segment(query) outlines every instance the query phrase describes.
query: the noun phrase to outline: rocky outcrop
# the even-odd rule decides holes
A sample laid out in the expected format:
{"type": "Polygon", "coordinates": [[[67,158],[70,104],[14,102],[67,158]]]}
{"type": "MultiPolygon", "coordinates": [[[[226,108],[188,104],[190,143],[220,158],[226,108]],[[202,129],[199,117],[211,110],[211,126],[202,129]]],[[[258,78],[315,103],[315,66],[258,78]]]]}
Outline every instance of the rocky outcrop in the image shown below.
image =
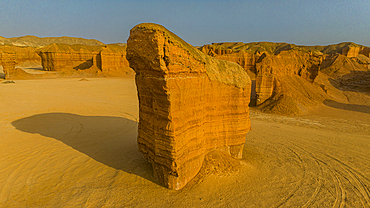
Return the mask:
{"type": "Polygon", "coordinates": [[[277,53],[282,50],[290,49],[292,45],[284,43],[260,42],[247,43],[237,42],[235,43],[231,42],[226,43],[213,43],[210,45],[205,45],[200,48],[201,51],[213,57],[224,60],[231,61],[237,63],[243,67],[253,79],[256,72],[256,64],[266,52],[268,54],[273,54],[277,53]]]}
{"type": "Polygon", "coordinates": [[[220,44],[217,44],[213,43],[212,45],[206,45],[200,48],[200,50],[204,53],[216,58],[223,60],[230,61],[237,63],[244,68],[247,72],[249,71],[255,74],[256,72],[256,63],[261,56],[263,54],[259,53],[252,53],[241,50],[235,51],[231,49],[226,48],[215,47],[220,44]]]}
{"type": "Polygon", "coordinates": [[[251,82],[246,72],[237,64],[216,59],[206,55],[190,45],[160,25],[144,23],[136,26],[131,30],[127,45],[127,55],[130,65],[136,72],[136,79],[139,101],[139,118],[138,145],[139,149],[152,165],[155,177],[168,188],[177,190],[183,187],[199,172],[206,154],[214,150],[222,151],[235,158],[241,158],[246,134],[250,129],[249,109],[248,108],[251,82]]]}
{"type": "Polygon", "coordinates": [[[283,51],[277,55],[266,55],[260,62],[256,64],[257,71],[256,82],[256,91],[258,95],[257,105],[264,102],[273,95],[275,89],[283,84],[284,84],[284,79],[291,79],[287,76],[298,76],[303,79],[311,83],[312,83],[318,74],[320,69],[320,65],[322,61],[322,56],[310,53],[297,50],[290,50],[286,51],[283,51]]]}
{"type": "Polygon", "coordinates": [[[38,53],[41,58],[43,69],[49,71],[57,71],[65,73],[72,73],[78,71],[88,71],[96,73],[120,73],[118,74],[127,73],[133,73],[128,64],[126,57],[126,46],[113,45],[97,46],[76,45],[56,44],[54,43],[39,50],[38,53]]]}
{"type": "Polygon", "coordinates": [[[342,51],[342,55],[344,55],[351,58],[352,57],[356,57],[361,54],[366,56],[369,57],[370,49],[369,47],[360,46],[354,47],[349,46],[349,47],[344,48],[342,51]]]}
{"type": "Polygon", "coordinates": [[[13,70],[14,72],[15,66],[15,52],[10,48],[12,47],[4,46],[2,47],[0,47],[0,65],[3,71],[5,79],[6,78],[8,78],[10,73],[12,73],[13,70]]]}
{"type": "Polygon", "coordinates": [[[29,62],[40,63],[41,65],[41,59],[39,55],[38,55],[36,51],[37,49],[34,47],[23,47],[13,46],[9,46],[15,53],[15,60],[16,66],[20,65],[25,62],[29,62]]]}
{"type": "Polygon", "coordinates": [[[255,104],[261,109],[266,112],[274,112],[282,114],[300,114],[305,112],[311,106],[321,103],[324,99],[328,99],[328,88],[322,83],[323,77],[320,78],[320,84],[314,82],[316,78],[321,72],[327,76],[337,79],[344,75],[358,70],[362,71],[370,69],[370,48],[353,43],[347,42],[325,46],[298,46],[293,44],[281,43],[260,42],[254,43],[238,43],[214,43],[210,45],[201,46],[200,50],[214,57],[221,59],[235,62],[242,66],[251,76],[254,84],[252,88],[251,105],[255,104]]]}

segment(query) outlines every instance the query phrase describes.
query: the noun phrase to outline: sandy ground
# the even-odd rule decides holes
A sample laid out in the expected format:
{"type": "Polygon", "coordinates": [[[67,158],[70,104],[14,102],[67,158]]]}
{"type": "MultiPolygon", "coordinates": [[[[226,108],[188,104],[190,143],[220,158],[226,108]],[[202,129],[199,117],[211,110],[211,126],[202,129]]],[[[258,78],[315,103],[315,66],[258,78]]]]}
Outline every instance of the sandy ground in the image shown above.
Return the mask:
{"type": "Polygon", "coordinates": [[[208,175],[179,191],[168,190],[155,182],[150,164],[143,158],[136,145],[138,113],[138,104],[133,76],[127,78],[90,78],[83,82],[81,78],[67,79],[17,80],[14,84],[0,84],[0,207],[370,207],[370,106],[362,106],[355,109],[324,106],[316,109],[311,115],[291,117],[264,114],[252,109],[251,116],[253,130],[247,134],[242,170],[236,173],[208,175]]]}

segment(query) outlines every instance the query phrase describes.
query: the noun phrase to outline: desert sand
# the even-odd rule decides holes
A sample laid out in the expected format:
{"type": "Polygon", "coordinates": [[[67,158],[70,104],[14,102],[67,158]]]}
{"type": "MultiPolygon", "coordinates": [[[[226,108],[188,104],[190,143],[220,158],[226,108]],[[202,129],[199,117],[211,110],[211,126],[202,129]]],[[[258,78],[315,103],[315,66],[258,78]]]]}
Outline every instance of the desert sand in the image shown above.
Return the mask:
{"type": "Polygon", "coordinates": [[[0,84],[0,207],[345,207],[370,207],[370,105],[347,105],[333,102],[329,102],[312,110],[310,114],[302,116],[282,116],[262,113],[251,108],[252,131],[247,134],[241,169],[234,172],[215,172],[199,177],[180,191],[170,190],[160,185],[154,180],[151,166],[137,149],[138,102],[134,76],[122,78],[78,78],[27,80],[16,80],[15,83],[0,84]]]}

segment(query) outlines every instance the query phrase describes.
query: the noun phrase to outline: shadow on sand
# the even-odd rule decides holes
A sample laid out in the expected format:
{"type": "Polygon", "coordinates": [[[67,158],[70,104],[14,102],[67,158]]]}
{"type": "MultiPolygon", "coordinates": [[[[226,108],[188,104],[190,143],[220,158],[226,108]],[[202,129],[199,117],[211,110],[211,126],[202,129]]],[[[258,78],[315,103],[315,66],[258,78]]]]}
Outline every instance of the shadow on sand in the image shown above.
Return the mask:
{"type": "Polygon", "coordinates": [[[340,103],[336,101],[332,100],[330,100],[326,99],[324,102],[325,105],[331,107],[340,109],[345,110],[353,111],[370,114],[370,106],[365,105],[351,104],[340,103]]]}
{"type": "Polygon", "coordinates": [[[128,173],[134,174],[151,181],[157,183],[152,176],[152,166],[146,161],[138,150],[137,143],[137,121],[122,117],[96,116],[84,116],[66,113],[47,113],[45,114],[39,114],[17,120],[11,123],[17,129],[24,132],[35,133],[58,140],[78,151],[101,163],[118,170],[122,170],[128,173]]]}

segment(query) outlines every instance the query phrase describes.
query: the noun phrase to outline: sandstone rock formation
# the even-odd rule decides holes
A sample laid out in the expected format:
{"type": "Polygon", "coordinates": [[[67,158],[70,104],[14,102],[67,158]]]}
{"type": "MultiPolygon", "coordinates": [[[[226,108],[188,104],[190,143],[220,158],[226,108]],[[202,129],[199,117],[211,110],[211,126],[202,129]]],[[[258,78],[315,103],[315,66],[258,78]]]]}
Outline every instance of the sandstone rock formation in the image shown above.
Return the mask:
{"type": "Polygon", "coordinates": [[[312,83],[318,74],[320,68],[320,64],[322,60],[321,56],[310,53],[304,52],[297,50],[290,50],[288,51],[283,51],[277,55],[266,55],[260,62],[256,64],[256,70],[257,74],[256,79],[256,91],[259,96],[257,101],[257,105],[264,102],[273,95],[274,87],[281,86],[286,79],[294,79],[293,76],[298,76],[311,83],[312,83]]]}
{"type": "Polygon", "coordinates": [[[54,44],[56,43],[41,48],[38,52],[42,60],[42,65],[45,71],[57,71],[67,73],[72,73],[76,71],[89,71],[93,73],[116,73],[121,74],[132,73],[132,71],[129,67],[126,58],[126,46],[121,46],[113,44],[104,46],[69,45],[65,44],[54,44]]]}
{"type": "Polygon", "coordinates": [[[2,47],[0,47],[0,65],[3,71],[4,75],[5,78],[9,77],[9,75],[15,68],[15,52],[10,48],[12,47],[4,46],[2,47]]]}
{"type": "Polygon", "coordinates": [[[130,65],[136,72],[136,79],[139,101],[139,122],[138,143],[139,149],[152,164],[155,177],[168,188],[177,190],[183,187],[199,172],[206,154],[214,150],[220,150],[236,158],[241,158],[246,134],[250,129],[249,109],[250,79],[245,71],[237,64],[216,59],[206,55],[182,40],[162,26],[148,23],[136,25],[130,32],[130,36],[127,43],[127,55],[130,65]]]}
{"type": "Polygon", "coordinates": [[[329,99],[333,94],[328,91],[330,83],[328,81],[331,77],[336,79],[353,71],[362,71],[370,69],[370,48],[353,43],[348,42],[324,46],[298,46],[293,44],[261,42],[253,43],[238,43],[214,43],[210,45],[201,46],[200,50],[214,57],[221,59],[235,62],[242,66],[249,74],[253,81],[252,90],[256,96],[252,94],[251,99],[251,103],[255,103],[259,108],[266,112],[271,112],[285,114],[300,114],[305,112],[310,107],[329,99]],[[320,75],[320,82],[315,82],[317,75],[320,75]],[[323,82],[324,79],[328,80],[323,82]]]}
{"type": "Polygon", "coordinates": [[[7,46],[5,47],[9,47],[10,50],[14,51],[15,55],[15,62],[16,66],[22,65],[25,62],[30,62],[37,63],[41,64],[41,60],[40,56],[39,56],[36,51],[38,49],[34,47],[29,47],[11,46],[7,46]]]}

